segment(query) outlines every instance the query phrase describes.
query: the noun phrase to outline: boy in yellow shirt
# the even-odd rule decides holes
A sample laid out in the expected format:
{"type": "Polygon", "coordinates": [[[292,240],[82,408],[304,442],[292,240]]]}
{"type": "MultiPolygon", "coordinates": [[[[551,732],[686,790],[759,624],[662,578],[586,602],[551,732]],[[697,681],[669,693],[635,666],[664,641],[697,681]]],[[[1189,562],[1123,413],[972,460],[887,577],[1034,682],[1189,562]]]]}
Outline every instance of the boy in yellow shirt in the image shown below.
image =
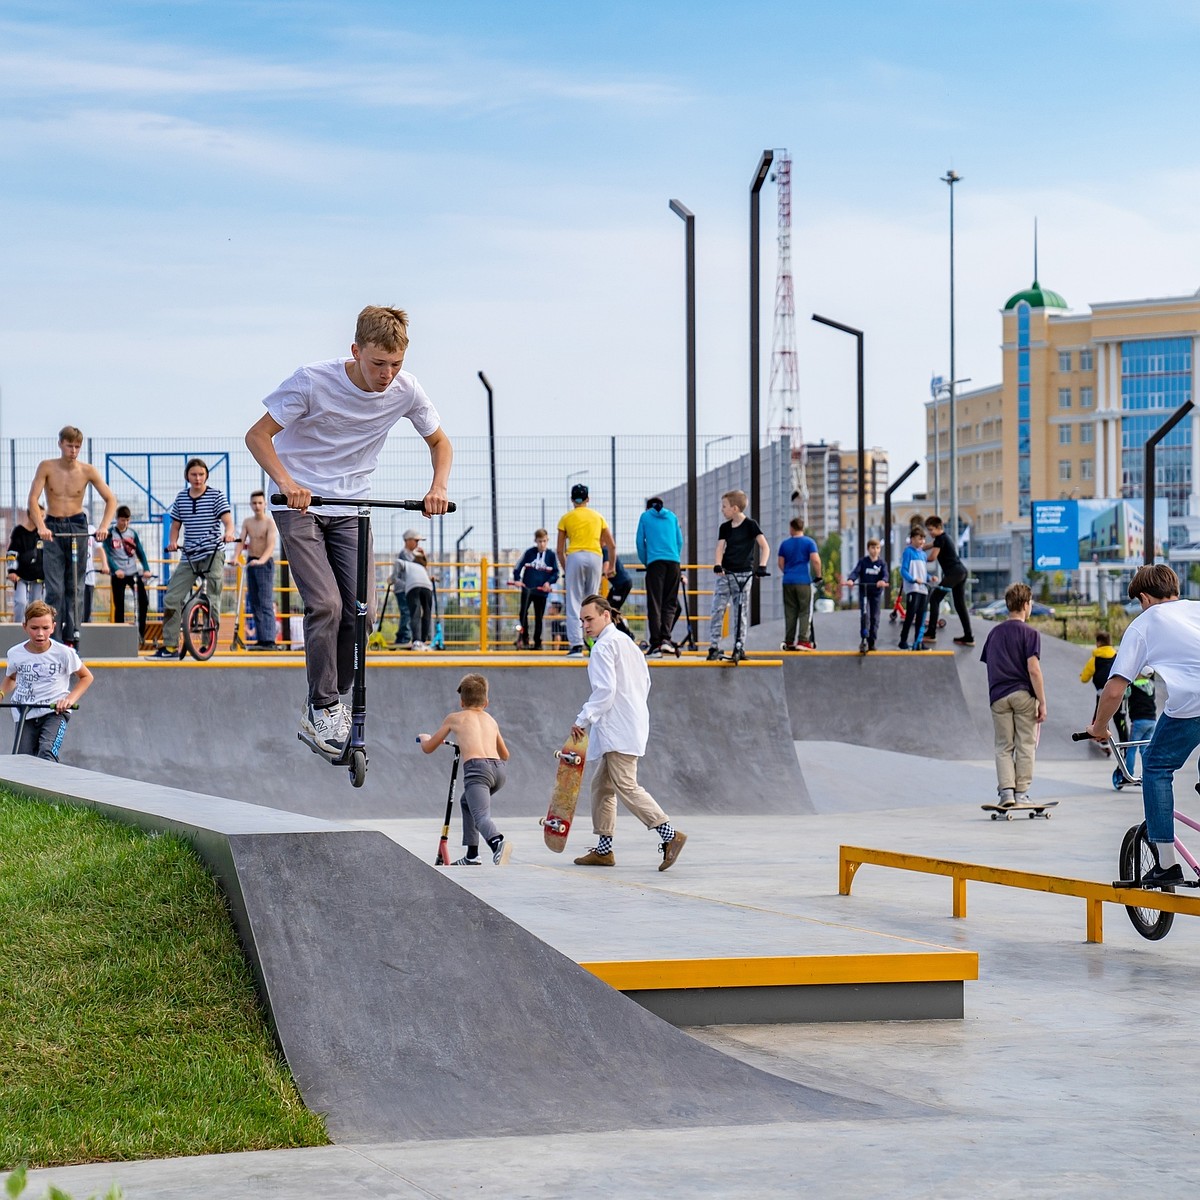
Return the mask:
{"type": "Polygon", "coordinates": [[[558,523],[557,556],[564,569],[568,657],[583,656],[583,632],[579,610],[584,598],[599,591],[601,576],[611,574],[616,558],[616,545],[603,516],[588,506],[589,492],[587,486],[577,482],[571,489],[572,510],[561,517],[558,523]],[[607,560],[602,555],[606,547],[608,551],[607,560]]]}

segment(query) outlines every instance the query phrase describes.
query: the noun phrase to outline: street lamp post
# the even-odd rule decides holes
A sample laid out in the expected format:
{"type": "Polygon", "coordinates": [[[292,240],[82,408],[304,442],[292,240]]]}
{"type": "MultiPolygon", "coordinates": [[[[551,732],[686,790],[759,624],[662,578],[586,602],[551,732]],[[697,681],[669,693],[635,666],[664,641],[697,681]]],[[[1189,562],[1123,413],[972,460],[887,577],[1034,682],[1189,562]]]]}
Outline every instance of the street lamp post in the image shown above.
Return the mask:
{"type": "MultiPolygon", "coordinates": [[[[757,518],[764,516],[759,511],[761,483],[760,443],[761,439],[760,418],[760,229],[759,196],[773,158],[773,150],[764,150],[761,156],[750,186],[749,305],[750,396],[749,401],[750,467],[749,511],[757,518]]],[[[750,625],[754,626],[760,623],[760,591],[752,588],[750,600],[750,625]]]]}
{"type": "Polygon", "coordinates": [[[707,474],[709,467],[709,447],[715,444],[719,444],[725,441],[731,440],[733,435],[724,435],[722,436],[706,439],[703,449],[704,455],[704,473],[707,474]]]}
{"type": "Polygon", "coordinates": [[[812,320],[854,336],[857,342],[857,435],[858,439],[857,466],[858,477],[857,486],[858,555],[859,562],[866,555],[865,509],[865,431],[864,408],[864,336],[863,331],[813,313],[812,320]]]}
{"type": "Polygon", "coordinates": [[[892,524],[892,495],[909,476],[918,468],[919,462],[915,461],[885,490],[884,505],[884,534],[883,539],[889,571],[886,595],[890,602],[891,576],[890,572],[895,563],[892,524]]]}
{"type": "Polygon", "coordinates": [[[1143,565],[1154,564],[1156,535],[1154,510],[1156,498],[1156,451],[1159,444],[1167,435],[1195,406],[1191,400],[1184,402],[1170,417],[1151,434],[1144,448],[1143,514],[1144,524],[1144,540],[1143,565]]]}
{"type": "Polygon", "coordinates": [[[487,393],[488,413],[491,507],[492,541],[492,564],[494,569],[499,560],[498,543],[498,508],[496,462],[493,390],[484,372],[480,370],[477,374],[487,393]]]}
{"type": "Polygon", "coordinates": [[[950,443],[949,479],[950,483],[950,524],[954,546],[958,546],[959,533],[958,512],[957,466],[956,393],[955,285],[954,198],[954,185],[962,179],[952,168],[941,178],[950,188],[949,221],[949,400],[948,406],[950,443]]]}
{"type": "Polygon", "coordinates": [[[685,223],[685,326],[686,348],[686,415],[688,523],[688,590],[695,597],[698,587],[697,560],[698,554],[697,416],[696,411],[696,286],[695,263],[695,218],[693,213],[677,199],[670,199],[669,208],[685,223]]]}

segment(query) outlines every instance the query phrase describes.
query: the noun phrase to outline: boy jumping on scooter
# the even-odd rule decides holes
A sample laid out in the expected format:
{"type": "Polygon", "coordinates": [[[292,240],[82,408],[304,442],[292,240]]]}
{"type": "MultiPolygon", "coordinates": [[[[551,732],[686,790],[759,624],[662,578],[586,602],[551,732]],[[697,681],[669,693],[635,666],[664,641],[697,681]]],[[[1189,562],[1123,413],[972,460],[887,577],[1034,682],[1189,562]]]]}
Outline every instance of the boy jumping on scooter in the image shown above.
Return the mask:
{"type": "Polygon", "coordinates": [[[496,722],[486,711],[488,700],[488,685],[485,677],[472,673],[463,677],[457,689],[460,699],[460,709],[449,713],[436,733],[417,735],[425,754],[432,753],[451,736],[459,748],[463,770],[464,788],[461,803],[465,855],[449,865],[482,865],[479,856],[480,836],[489,844],[494,864],[505,865],[511,854],[511,848],[490,816],[490,799],[505,783],[504,763],[509,759],[509,753],[496,722]]]}
{"type": "Polygon", "coordinates": [[[340,753],[349,739],[350,713],[340,697],[349,691],[353,680],[357,539],[357,518],[352,509],[311,506],[313,495],[346,500],[369,499],[371,478],[388,435],[401,418],[407,418],[429,446],[434,476],[422,505],[427,517],[448,511],[447,488],[453,450],[435,409],[414,376],[402,370],[408,343],[407,314],[400,309],[369,306],[360,311],[350,356],[302,366],[262,402],[268,411],[248,431],[245,441],[253,456],[288,502],[273,512],[288,562],[305,608],[304,627],[308,693],[300,721],[301,738],[329,756],[340,753]]]}

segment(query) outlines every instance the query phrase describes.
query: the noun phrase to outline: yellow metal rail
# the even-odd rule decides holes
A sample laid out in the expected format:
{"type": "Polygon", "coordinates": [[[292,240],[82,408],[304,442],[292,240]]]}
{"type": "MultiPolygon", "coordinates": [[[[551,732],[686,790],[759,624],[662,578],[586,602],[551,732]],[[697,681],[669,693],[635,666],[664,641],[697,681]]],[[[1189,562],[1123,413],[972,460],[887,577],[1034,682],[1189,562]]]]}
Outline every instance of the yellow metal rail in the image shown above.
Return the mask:
{"type": "Polygon", "coordinates": [[[955,861],[916,854],[842,845],[839,857],[839,894],[849,896],[855,874],[861,865],[868,864],[949,877],[952,881],[952,915],[956,918],[966,918],[966,887],[968,880],[1082,898],[1086,903],[1086,941],[1093,944],[1103,942],[1103,902],[1200,916],[1200,897],[1184,896],[1135,888],[1118,888],[1109,884],[955,861]]]}

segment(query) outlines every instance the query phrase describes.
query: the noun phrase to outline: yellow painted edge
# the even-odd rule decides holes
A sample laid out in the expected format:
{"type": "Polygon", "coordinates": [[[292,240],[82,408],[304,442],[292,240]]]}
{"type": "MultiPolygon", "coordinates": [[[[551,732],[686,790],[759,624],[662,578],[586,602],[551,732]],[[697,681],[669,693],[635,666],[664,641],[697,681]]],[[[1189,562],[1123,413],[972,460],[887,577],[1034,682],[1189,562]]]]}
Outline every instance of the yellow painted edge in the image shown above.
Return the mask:
{"type": "Polygon", "coordinates": [[[878,954],[628,961],[580,963],[585,970],[620,991],[705,988],[960,981],[978,979],[978,955],[974,952],[949,949],[934,953],[878,954]]]}
{"type": "Polygon", "coordinates": [[[839,650],[761,651],[752,650],[747,652],[751,659],[767,655],[789,660],[794,659],[820,657],[851,657],[855,658],[900,657],[919,659],[942,657],[953,657],[955,652],[950,650],[903,651],[898,649],[870,651],[865,655],[856,650],[839,650]]]}
{"type": "MultiPolygon", "coordinates": [[[[489,664],[494,667],[530,667],[538,669],[578,669],[586,667],[587,658],[538,660],[519,656],[477,651],[473,652],[441,652],[437,654],[402,657],[385,653],[368,653],[368,665],[372,669],[462,668],[463,664],[489,664]]],[[[122,659],[86,659],[95,670],[138,668],[168,671],[180,669],[203,670],[263,668],[302,668],[305,660],[297,651],[274,654],[269,652],[249,652],[244,656],[215,657],[204,663],[188,658],[182,660],[122,659]]],[[[731,664],[696,660],[653,661],[649,665],[652,670],[671,669],[735,669],[731,664]]],[[[746,660],[741,666],[751,668],[770,668],[782,666],[781,660],[777,659],[746,660]]]]}

